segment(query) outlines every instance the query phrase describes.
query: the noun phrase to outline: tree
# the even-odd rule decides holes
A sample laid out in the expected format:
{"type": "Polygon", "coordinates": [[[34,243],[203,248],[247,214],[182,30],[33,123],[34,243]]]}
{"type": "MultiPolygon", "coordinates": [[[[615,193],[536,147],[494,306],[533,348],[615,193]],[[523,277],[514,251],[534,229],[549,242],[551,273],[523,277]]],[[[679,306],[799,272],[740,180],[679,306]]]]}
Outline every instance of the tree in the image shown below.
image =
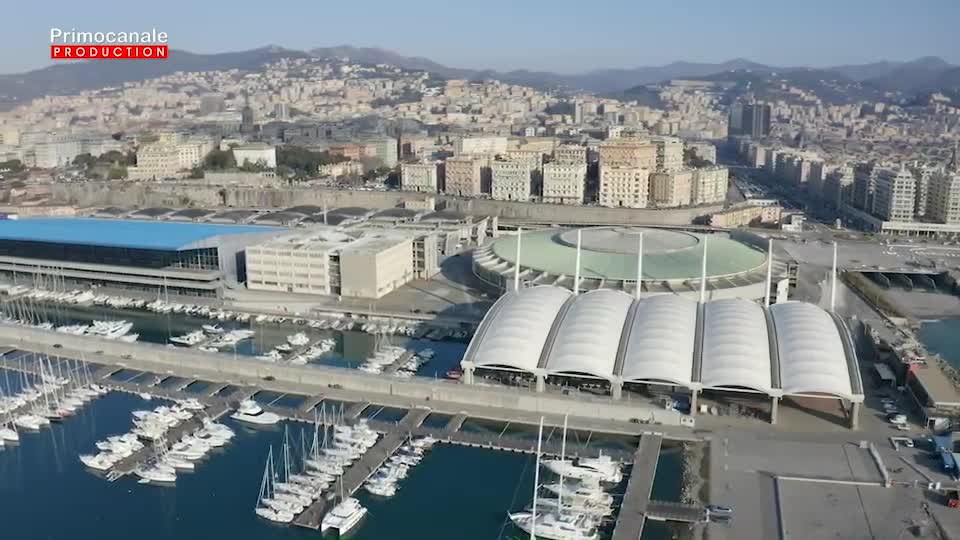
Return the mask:
{"type": "Polygon", "coordinates": [[[299,146],[288,145],[277,148],[277,161],[278,169],[290,170],[293,177],[302,179],[316,176],[319,166],[347,161],[346,157],[326,152],[315,152],[299,146]]]}
{"type": "Polygon", "coordinates": [[[192,168],[188,178],[193,179],[200,179],[204,178],[204,171],[200,166],[192,168]]]}
{"type": "Polygon", "coordinates": [[[102,163],[119,164],[126,163],[127,158],[122,152],[115,150],[111,150],[100,155],[97,159],[98,162],[102,163]]]}
{"type": "Polygon", "coordinates": [[[204,168],[210,170],[221,170],[230,169],[236,167],[236,162],[232,150],[223,151],[218,149],[214,149],[205,157],[204,164],[204,168]]]}
{"type": "Polygon", "coordinates": [[[0,171],[21,172],[24,168],[22,162],[18,159],[12,159],[6,161],[0,162],[0,171]]]}
{"type": "Polygon", "coordinates": [[[73,165],[87,169],[91,167],[96,163],[96,159],[89,153],[86,153],[75,156],[72,162],[73,165]]]}
{"type": "Polygon", "coordinates": [[[122,179],[127,177],[127,170],[125,166],[121,166],[117,167],[113,167],[109,170],[108,175],[108,180],[117,180],[122,179]]]}

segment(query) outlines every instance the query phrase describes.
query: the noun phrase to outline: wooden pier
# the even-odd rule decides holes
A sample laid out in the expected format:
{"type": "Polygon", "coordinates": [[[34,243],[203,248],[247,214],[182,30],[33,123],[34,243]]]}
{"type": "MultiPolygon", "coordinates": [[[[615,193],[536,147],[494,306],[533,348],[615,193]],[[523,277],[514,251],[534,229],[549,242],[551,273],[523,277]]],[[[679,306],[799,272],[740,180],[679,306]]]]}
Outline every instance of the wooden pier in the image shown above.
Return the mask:
{"type": "Polygon", "coordinates": [[[612,536],[612,540],[638,540],[642,534],[648,505],[650,500],[662,442],[662,437],[658,435],[643,435],[634,456],[634,464],[621,505],[620,512],[612,536]]]}
{"type": "Polygon", "coordinates": [[[399,424],[395,425],[393,429],[384,434],[375,445],[362,455],[360,459],[348,468],[336,483],[330,487],[328,495],[316,501],[294,520],[295,525],[311,529],[319,529],[323,517],[328,507],[331,507],[340,496],[352,496],[375,471],[407,441],[412,431],[419,427],[430,411],[426,409],[411,409],[399,424]]]}
{"type": "Polygon", "coordinates": [[[408,350],[403,353],[400,357],[386,367],[383,371],[384,374],[390,375],[394,375],[400,368],[404,364],[414,357],[416,353],[413,351],[408,350]]]}

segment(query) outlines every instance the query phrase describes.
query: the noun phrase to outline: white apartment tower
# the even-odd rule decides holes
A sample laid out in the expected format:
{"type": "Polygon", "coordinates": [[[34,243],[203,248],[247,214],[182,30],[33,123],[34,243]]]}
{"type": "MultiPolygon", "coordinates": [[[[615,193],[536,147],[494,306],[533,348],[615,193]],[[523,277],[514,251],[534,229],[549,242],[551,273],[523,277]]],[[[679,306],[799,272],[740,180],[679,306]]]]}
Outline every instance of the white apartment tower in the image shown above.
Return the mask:
{"type": "Polygon", "coordinates": [[[582,204],[587,175],[587,166],[586,162],[575,164],[554,161],[543,166],[543,191],[542,198],[543,202],[563,204],[582,204]]]}
{"type": "Polygon", "coordinates": [[[932,176],[929,187],[927,217],[935,222],[953,225],[960,224],[960,162],[955,148],[952,160],[944,170],[932,176]]]}
{"type": "Polygon", "coordinates": [[[648,184],[650,169],[639,167],[600,167],[600,180],[599,201],[600,205],[610,207],[643,208],[647,206],[648,198],[648,184]]]}
{"type": "Polygon", "coordinates": [[[910,172],[901,166],[899,169],[883,168],[878,169],[876,173],[876,183],[872,211],[875,216],[887,221],[909,222],[913,220],[916,191],[916,180],[910,172]]]}

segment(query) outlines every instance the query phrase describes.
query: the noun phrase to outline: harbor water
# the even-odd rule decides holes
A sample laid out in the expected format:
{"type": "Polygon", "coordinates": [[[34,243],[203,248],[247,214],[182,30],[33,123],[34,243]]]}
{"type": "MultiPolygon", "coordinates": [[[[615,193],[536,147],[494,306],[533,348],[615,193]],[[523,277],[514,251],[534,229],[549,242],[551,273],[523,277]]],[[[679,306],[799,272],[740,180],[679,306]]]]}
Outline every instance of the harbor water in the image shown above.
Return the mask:
{"type": "MultiPolygon", "coordinates": [[[[162,540],[184,538],[221,538],[260,540],[315,539],[319,533],[291,526],[277,526],[256,517],[253,511],[269,447],[279,453],[283,439],[283,427],[251,430],[228,419],[224,420],[238,435],[230,444],[206,457],[193,473],[179,473],[175,488],[141,485],[129,477],[110,483],[88,471],[78,460],[78,454],[94,452],[96,441],[131,429],[131,411],[156,407],[162,400],[145,401],[136,396],[114,392],[92,402],[76,415],[39,433],[23,433],[20,444],[0,450],[0,506],[3,510],[3,540],[20,540],[94,538],[101,540],[162,540]]],[[[360,490],[357,496],[370,512],[352,538],[363,540],[446,538],[477,540],[526,537],[509,523],[505,515],[528,504],[533,481],[534,458],[530,455],[442,445],[437,445],[400,485],[399,493],[391,499],[377,499],[360,490]]],[[[680,477],[679,460],[658,472],[654,495],[665,498],[680,477]]],[[[670,539],[670,532],[653,526],[642,536],[646,540],[670,539]]],[[[304,424],[289,423],[291,445],[298,449],[304,424]]]]}
{"type": "Polygon", "coordinates": [[[172,313],[162,314],[143,310],[121,309],[104,306],[61,305],[42,302],[26,301],[17,306],[3,305],[5,314],[20,318],[26,314],[34,322],[51,322],[55,325],[88,324],[95,320],[126,320],[133,323],[133,332],[139,334],[139,341],[160,344],[170,344],[170,338],[200,329],[205,324],[217,324],[225,330],[248,329],[255,331],[253,338],[239,342],[236,347],[222,350],[223,354],[253,356],[265,353],[282,343],[292,334],[302,332],[315,341],[325,338],[332,338],[337,342],[333,350],[311,363],[341,367],[357,367],[380,347],[387,345],[401,346],[414,351],[433,349],[436,353],[432,361],[420,367],[416,375],[431,378],[444,378],[448,371],[458,368],[467,345],[460,341],[436,341],[399,336],[376,336],[359,331],[321,330],[302,325],[228,321],[214,321],[204,318],[172,313]]]}
{"type": "Polygon", "coordinates": [[[944,319],[924,321],[918,333],[919,338],[929,352],[939,354],[947,362],[955,368],[960,369],[960,318],[946,318],[944,319]]]}

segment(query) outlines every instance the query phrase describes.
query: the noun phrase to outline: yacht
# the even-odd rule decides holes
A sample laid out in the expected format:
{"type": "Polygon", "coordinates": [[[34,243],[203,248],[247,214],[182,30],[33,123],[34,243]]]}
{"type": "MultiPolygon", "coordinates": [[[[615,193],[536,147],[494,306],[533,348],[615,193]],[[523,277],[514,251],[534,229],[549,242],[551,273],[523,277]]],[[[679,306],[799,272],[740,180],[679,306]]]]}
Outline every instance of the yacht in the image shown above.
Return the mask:
{"type": "Polygon", "coordinates": [[[283,356],[278,350],[274,349],[264,354],[257,356],[257,359],[262,361],[274,363],[282,360],[283,356]]]}
{"type": "Polygon", "coordinates": [[[582,480],[591,480],[616,484],[622,480],[622,474],[619,463],[613,460],[608,456],[602,455],[597,458],[580,459],[576,464],[570,460],[545,460],[544,465],[554,473],[570,478],[582,480]]]}
{"type": "Polygon", "coordinates": [[[28,431],[38,431],[45,425],[49,425],[49,420],[37,415],[31,414],[25,414],[14,419],[15,426],[28,431]]]}
{"type": "Polygon", "coordinates": [[[357,499],[352,497],[344,499],[324,516],[321,523],[320,532],[324,534],[329,531],[333,531],[342,537],[347,535],[363,518],[367,514],[367,509],[361,505],[357,499]]]}
{"type": "Polygon", "coordinates": [[[253,400],[245,400],[241,403],[239,409],[230,417],[236,420],[252,424],[263,425],[273,425],[278,423],[281,419],[277,414],[265,411],[253,400]]]}
{"type": "Polygon", "coordinates": [[[525,532],[540,539],[549,540],[599,540],[599,533],[594,523],[583,516],[551,512],[518,512],[510,514],[511,521],[525,532]]]}
{"type": "Polygon", "coordinates": [[[162,465],[158,463],[151,467],[147,466],[143,466],[139,467],[134,471],[136,475],[146,482],[165,483],[174,483],[176,480],[176,473],[172,467],[162,465]]]}
{"type": "Polygon", "coordinates": [[[95,455],[80,455],[79,459],[85,466],[98,471],[108,471],[115,463],[115,459],[104,453],[99,453],[95,455]]]}
{"type": "Polygon", "coordinates": [[[213,324],[215,325],[205,324],[201,326],[203,332],[209,334],[218,335],[224,332],[223,328],[219,325],[213,324]]]}
{"type": "Polygon", "coordinates": [[[569,481],[562,484],[558,483],[548,483],[543,486],[546,490],[552,493],[563,497],[564,501],[568,501],[572,504],[592,504],[610,506],[613,504],[613,496],[602,490],[598,483],[583,482],[577,481],[569,481]]]}
{"type": "Polygon", "coordinates": [[[289,344],[295,347],[301,347],[309,344],[310,340],[308,336],[305,333],[299,332],[289,336],[286,339],[289,344]]]}
{"type": "Polygon", "coordinates": [[[395,481],[385,478],[381,478],[379,479],[372,479],[365,484],[364,489],[373,495],[389,498],[395,495],[397,490],[397,485],[395,481]]]}
{"type": "Polygon", "coordinates": [[[19,442],[19,435],[12,423],[8,426],[0,425],[0,440],[7,442],[19,442]]]}
{"type": "Polygon", "coordinates": [[[272,508],[260,506],[255,509],[256,515],[265,519],[278,523],[291,523],[295,517],[294,513],[287,511],[278,511],[272,508]]]}
{"type": "Polygon", "coordinates": [[[170,341],[175,344],[187,346],[194,346],[204,341],[206,337],[203,331],[197,330],[182,335],[171,337],[170,341]]]}

